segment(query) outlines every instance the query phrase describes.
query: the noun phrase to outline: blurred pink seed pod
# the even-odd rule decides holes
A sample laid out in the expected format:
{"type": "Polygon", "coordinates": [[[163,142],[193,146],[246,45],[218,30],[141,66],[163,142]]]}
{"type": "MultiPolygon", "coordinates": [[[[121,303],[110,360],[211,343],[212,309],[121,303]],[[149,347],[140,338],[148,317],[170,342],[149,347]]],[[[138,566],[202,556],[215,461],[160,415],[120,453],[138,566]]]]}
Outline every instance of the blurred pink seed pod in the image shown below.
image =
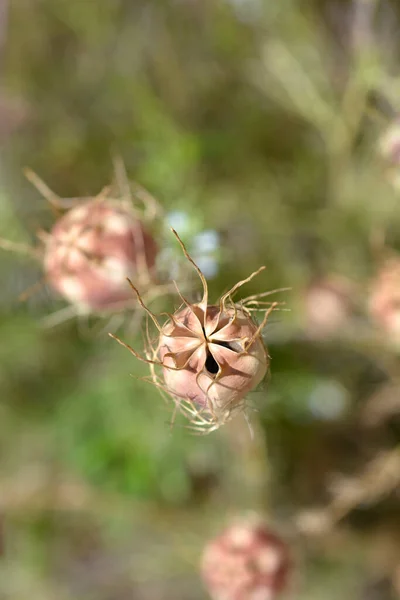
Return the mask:
{"type": "Polygon", "coordinates": [[[396,118],[388,127],[379,140],[378,152],[383,160],[385,174],[388,181],[395,190],[400,190],[400,119],[396,118]]]}
{"type": "Polygon", "coordinates": [[[263,379],[269,367],[269,357],[262,338],[262,332],[270,314],[278,306],[277,302],[266,302],[260,299],[274,292],[251,296],[239,302],[234,302],[233,297],[237,290],[265,268],[263,267],[238,283],[222,296],[216,304],[209,304],[207,283],[202,273],[187,252],[177,233],[173,230],[187,259],[197,271],[203,286],[203,296],[201,302],[191,303],[179,293],[182,304],[161,326],[154,314],[145,306],[136,287],[132,286],[140,302],[153,321],[158,332],[156,345],[150,345],[145,358],[140,357],[137,352],[116,337],[118,342],[129,349],[135,356],[151,365],[151,380],[174,401],[175,408],[191,420],[191,428],[199,433],[209,433],[227,422],[246,407],[245,398],[263,379]],[[252,315],[255,310],[265,311],[260,324],[255,323],[252,315]],[[161,374],[156,373],[155,367],[161,367],[161,374]]]}
{"type": "Polygon", "coordinates": [[[259,519],[248,519],[234,523],[229,526],[218,536],[207,543],[204,549],[201,561],[201,573],[204,584],[213,600],[274,600],[287,589],[292,565],[291,553],[288,546],[277,533],[271,530],[269,526],[259,519]]]}
{"type": "Polygon", "coordinates": [[[62,296],[77,308],[79,313],[87,313],[120,310],[132,304],[132,294],[126,278],[132,278],[144,286],[146,279],[150,280],[153,273],[157,254],[156,242],[128,207],[120,202],[99,197],[79,205],[71,209],[57,221],[50,233],[44,236],[44,268],[47,282],[62,296]]]}
{"type": "Polygon", "coordinates": [[[388,259],[382,266],[377,275],[371,284],[368,304],[369,314],[376,325],[394,346],[400,347],[400,257],[395,256],[388,259]]]}
{"type": "Polygon", "coordinates": [[[318,338],[322,338],[329,337],[333,335],[339,335],[342,328],[346,327],[351,317],[353,309],[353,301],[354,291],[351,284],[346,278],[335,275],[329,275],[327,277],[315,280],[305,291],[304,296],[304,324],[307,332],[311,337],[318,338]]]}
{"type": "MultiPolygon", "coordinates": [[[[44,274],[43,283],[47,283],[70,304],[70,315],[109,314],[138,306],[127,282],[129,277],[145,290],[156,287],[155,268],[158,251],[157,243],[145,224],[145,220],[141,212],[135,207],[125,185],[124,193],[108,188],[103,189],[97,197],[64,199],[57,196],[31,170],[26,170],[27,177],[50,203],[58,218],[49,232],[38,231],[39,244],[37,248],[27,248],[0,239],[0,246],[6,249],[22,250],[38,259],[42,263],[44,274]]],[[[143,189],[141,194],[147,194],[143,189]]]]}
{"type": "Polygon", "coordinates": [[[2,87],[0,87],[0,140],[5,141],[10,136],[21,128],[29,119],[32,115],[32,111],[26,100],[21,97],[12,94],[2,87]]]}

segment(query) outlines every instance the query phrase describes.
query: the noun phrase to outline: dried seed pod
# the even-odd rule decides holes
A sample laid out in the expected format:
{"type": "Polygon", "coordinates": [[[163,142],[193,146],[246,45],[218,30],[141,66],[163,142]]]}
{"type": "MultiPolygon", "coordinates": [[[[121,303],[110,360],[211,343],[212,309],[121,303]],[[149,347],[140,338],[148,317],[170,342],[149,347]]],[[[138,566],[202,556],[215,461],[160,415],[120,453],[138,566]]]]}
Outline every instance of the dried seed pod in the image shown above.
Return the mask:
{"type": "Polygon", "coordinates": [[[376,324],[396,347],[400,346],[400,257],[394,256],[384,263],[374,281],[372,282],[369,299],[369,313],[376,324]]]}
{"type": "MultiPolygon", "coordinates": [[[[57,313],[48,317],[48,325],[64,320],[65,310],[68,317],[85,314],[111,314],[136,305],[126,279],[130,278],[152,295],[156,295],[155,266],[159,248],[145,224],[145,214],[134,206],[131,188],[124,171],[118,174],[121,165],[117,163],[117,189],[105,188],[97,197],[63,199],[54,194],[38,176],[30,170],[26,170],[26,176],[49,202],[57,216],[57,220],[50,232],[39,231],[40,246],[33,248],[0,239],[0,247],[31,255],[42,263],[44,274],[43,281],[31,288],[22,296],[26,297],[43,283],[47,283],[71,304],[61,312],[61,319],[57,313]]],[[[140,198],[148,212],[147,220],[153,220],[159,211],[155,201],[137,185],[134,190],[135,199],[140,198]]]]}
{"type": "Polygon", "coordinates": [[[77,205],[58,220],[49,235],[45,237],[44,266],[47,281],[63,296],[76,307],[80,313],[117,310],[132,304],[132,295],[126,280],[130,276],[140,280],[150,276],[154,268],[157,251],[156,242],[126,205],[106,199],[97,199],[77,205]]]}
{"type": "MultiPolygon", "coordinates": [[[[148,351],[145,361],[151,363],[152,381],[173,399],[177,408],[192,420],[192,428],[200,432],[209,432],[219,427],[245,408],[245,398],[249,391],[255,388],[265,376],[269,365],[269,359],[261,334],[271,312],[276,308],[278,303],[263,302],[258,299],[273,292],[252,296],[238,303],[233,302],[232,297],[238,289],[261,271],[264,267],[238,283],[215,304],[209,304],[207,283],[200,270],[190,257],[179,237],[174,231],[186,257],[196,270],[203,284],[203,297],[200,302],[192,304],[180,295],[183,305],[161,326],[154,315],[145,307],[136,288],[132,286],[139,300],[154,322],[159,332],[157,345],[148,351]],[[259,326],[252,318],[252,310],[265,310],[264,318],[259,326]],[[162,367],[162,376],[156,375],[155,366],[162,367]]],[[[136,357],[141,358],[133,349],[116,338],[119,342],[130,350],[136,357]]]]}
{"type": "Polygon", "coordinates": [[[209,542],[204,549],[201,564],[201,572],[204,583],[210,595],[213,600],[274,600],[287,587],[291,564],[290,554],[287,544],[261,520],[245,520],[231,525],[217,537],[209,542]]]}
{"type": "Polygon", "coordinates": [[[353,304],[355,291],[350,281],[343,277],[335,275],[330,275],[324,278],[316,280],[309,285],[304,294],[304,310],[305,326],[307,331],[312,337],[321,338],[339,334],[342,329],[348,324],[351,318],[354,308],[353,304]]]}
{"type": "Polygon", "coordinates": [[[222,413],[226,409],[231,410],[236,407],[247,393],[261,382],[266,373],[268,365],[268,357],[257,326],[245,309],[238,306],[226,307],[215,305],[203,306],[199,303],[180,310],[162,328],[158,355],[163,363],[164,380],[169,392],[177,398],[188,400],[197,406],[203,408],[209,407],[216,413],[222,413]]]}
{"type": "Polygon", "coordinates": [[[383,160],[386,178],[395,190],[400,190],[400,119],[396,118],[389,126],[379,141],[379,153],[383,160]]]}

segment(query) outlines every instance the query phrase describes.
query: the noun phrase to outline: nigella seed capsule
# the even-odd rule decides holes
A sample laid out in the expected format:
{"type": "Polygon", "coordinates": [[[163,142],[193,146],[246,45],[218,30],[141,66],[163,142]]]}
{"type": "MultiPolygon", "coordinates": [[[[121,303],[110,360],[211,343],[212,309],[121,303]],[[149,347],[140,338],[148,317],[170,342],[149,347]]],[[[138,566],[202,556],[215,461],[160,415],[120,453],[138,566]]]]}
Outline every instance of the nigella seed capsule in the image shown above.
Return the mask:
{"type": "Polygon", "coordinates": [[[119,162],[116,166],[117,186],[104,188],[96,197],[64,199],[54,194],[40,178],[30,170],[26,170],[26,176],[47,200],[56,214],[56,221],[50,232],[38,231],[39,245],[35,248],[0,239],[0,245],[3,249],[20,252],[30,255],[41,263],[44,273],[43,280],[22,295],[26,297],[43,283],[47,283],[69,303],[69,307],[46,318],[47,324],[54,324],[76,315],[111,315],[129,308],[138,308],[126,279],[131,278],[151,296],[156,296],[158,292],[155,270],[158,253],[158,246],[145,222],[156,219],[159,209],[154,199],[137,185],[133,191],[122,166],[119,162]],[[133,198],[141,200],[146,210],[141,212],[134,204],[133,198]]]}
{"type": "Polygon", "coordinates": [[[376,326],[384,335],[387,342],[397,349],[400,348],[400,257],[393,254],[385,260],[379,269],[377,274],[371,283],[368,304],[369,315],[376,326]]]}
{"type": "Polygon", "coordinates": [[[383,171],[387,180],[395,191],[399,191],[400,187],[400,120],[398,116],[387,128],[380,138],[378,146],[378,151],[382,160],[383,171]]]}
{"type": "Polygon", "coordinates": [[[45,240],[44,265],[46,279],[57,292],[78,308],[79,313],[85,313],[118,310],[132,303],[132,296],[126,281],[127,277],[135,277],[139,272],[142,260],[145,273],[151,273],[154,268],[157,251],[156,243],[140,222],[127,207],[111,200],[95,199],[75,206],[59,219],[45,240]]]}
{"type": "Polygon", "coordinates": [[[356,292],[355,287],[351,282],[344,277],[333,274],[330,274],[324,277],[315,280],[305,289],[303,297],[303,318],[306,331],[308,335],[314,338],[321,339],[333,336],[337,336],[350,325],[352,317],[354,313],[356,292]]]}
{"type": "Polygon", "coordinates": [[[136,287],[131,284],[141,304],[158,328],[158,344],[148,351],[146,358],[142,358],[135,350],[117,338],[120,343],[131,351],[135,356],[151,365],[152,381],[172,398],[177,408],[191,420],[193,429],[206,433],[218,428],[244,409],[246,395],[262,381],[269,367],[269,357],[262,339],[262,331],[271,313],[279,303],[264,302],[259,299],[274,292],[249,297],[236,304],[232,299],[237,290],[265,268],[262,267],[244,280],[239,282],[215,304],[209,304],[207,283],[201,271],[189,255],[177,233],[173,230],[186,257],[196,270],[203,284],[203,296],[201,302],[191,303],[180,294],[182,305],[161,326],[155,316],[144,304],[136,287]],[[264,318],[259,326],[253,319],[252,313],[255,309],[265,311],[264,318]],[[156,373],[156,366],[161,367],[161,376],[156,373]]]}
{"type": "Polygon", "coordinates": [[[177,398],[190,401],[199,407],[204,408],[210,406],[213,411],[222,412],[225,406],[232,410],[250,390],[257,386],[264,377],[268,367],[268,356],[257,326],[245,310],[239,307],[221,307],[213,305],[204,308],[200,305],[188,307],[176,313],[173,319],[164,325],[160,338],[159,356],[163,364],[164,381],[169,391],[177,398]],[[188,315],[195,315],[194,308],[198,310],[198,315],[191,319],[188,315]],[[180,367],[177,371],[170,367],[180,367]]]}
{"type": "Polygon", "coordinates": [[[292,568],[292,561],[288,544],[261,519],[247,518],[233,523],[216,537],[208,542],[204,549],[201,562],[201,573],[204,584],[213,600],[273,600],[279,597],[281,593],[287,589],[292,568]]]}

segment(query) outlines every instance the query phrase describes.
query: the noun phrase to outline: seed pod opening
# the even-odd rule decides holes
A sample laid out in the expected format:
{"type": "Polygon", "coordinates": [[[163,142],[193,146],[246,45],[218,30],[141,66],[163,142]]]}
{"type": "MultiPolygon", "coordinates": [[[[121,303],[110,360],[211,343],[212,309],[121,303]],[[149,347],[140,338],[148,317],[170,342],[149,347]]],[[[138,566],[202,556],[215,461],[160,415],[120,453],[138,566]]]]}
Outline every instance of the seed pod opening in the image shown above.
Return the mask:
{"type": "Polygon", "coordinates": [[[201,562],[201,573],[204,584],[213,600],[274,600],[287,587],[291,566],[291,558],[287,544],[261,520],[245,520],[233,524],[205,546],[201,562]]]}
{"type": "Polygon", "coordinates": [[[132,286],[139,300],[157,327],[158,337],[156,345],[150,347],[145,358],[141,358],[136,351],[117,338],[116,339],[137,357],[151,364],[152,381],[174,401],[176,408],[191,420],[193,429],[201,433],[208,433],[221,426],[246,407],[245,396],[260,383],[269,368],[269,357],[262,339],[262,331],[271,312],[276,308],[278,303],[261,301],[260,298],[273,292],[248,297],[237,304],[233,300],[233,296],[239,288],[264,269],[263,267],[238,283],[220,298],[218,303],[209,305],[207,283],[199,268],[192,260],[177,233],[173,230],[186,257],[196,270],[203,284],[203,299],[197,303],[191,303],[180,294],[182,304],[174,313],[169,315],[165,323],[161,326],[156,317],[144,304],[136,287],[132,286]],[[264,317],[259,325],[254,321],[252,314],[255,309],[264,311],[264,317]],[[157,374],[156,367],[161,367],[161,374],[157,374]]]}

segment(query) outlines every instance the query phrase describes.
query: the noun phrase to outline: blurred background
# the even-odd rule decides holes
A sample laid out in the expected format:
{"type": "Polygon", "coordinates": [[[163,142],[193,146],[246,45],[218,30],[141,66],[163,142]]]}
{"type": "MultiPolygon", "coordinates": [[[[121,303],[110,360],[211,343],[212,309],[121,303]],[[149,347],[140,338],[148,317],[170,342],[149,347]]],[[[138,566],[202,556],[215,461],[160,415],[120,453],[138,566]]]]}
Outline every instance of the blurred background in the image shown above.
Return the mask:
{"type": "MultiPolygon", "coordinates": [[[[174,224],[208,276],[212,301],[263,264],[267,269],[243,290],[244,296],[284,286],[292,289],[277,296],[291,312],[273,312],[263,335],[271,356],[271,377],[252,394],[253,440],[242,417],[208,436],[193,436],[180,420],[170,428],[171,411],[153,387],[129,375],[145,376],[148,369],[106,336],[108,322],[101,331],[78,318],[45,328],[41,321],[66,306],[66,302],[44,287],[22,304],[17,297],[41,278],[41,267],[24,254],[3,251],[0,255],[0,599],[157,600],[208,598],[198,573],[202,546],[232,518],[256,510],[288,541],[295,557],[290,597],[311,600],[337,599],[384,600],[400,597],[400,363],[400,209],[400,132],[396,119],[400,104],[400,6],[396,0],[178,0],[145,2],[126,0],[0,0],[0,236],[15,243],[34,244],[37,229],[50,230],[55,218],[45,201],[21,174],[28,165],[61,197],[94,196],[114,178],[112,156],[120,155],[130,178],[148,189],[164,209],[162,244],[178,264],[185,262],[167,226],[174,224]]],[[[122,329],[119,335],[140,351],[143,335],[122,329]]],[[[178,300],[166,297],[158,300],[158,310],[171,310],[178,300]]],[[[197,299],[201,286],[196,280],[190,297],[197,299]]]]}

